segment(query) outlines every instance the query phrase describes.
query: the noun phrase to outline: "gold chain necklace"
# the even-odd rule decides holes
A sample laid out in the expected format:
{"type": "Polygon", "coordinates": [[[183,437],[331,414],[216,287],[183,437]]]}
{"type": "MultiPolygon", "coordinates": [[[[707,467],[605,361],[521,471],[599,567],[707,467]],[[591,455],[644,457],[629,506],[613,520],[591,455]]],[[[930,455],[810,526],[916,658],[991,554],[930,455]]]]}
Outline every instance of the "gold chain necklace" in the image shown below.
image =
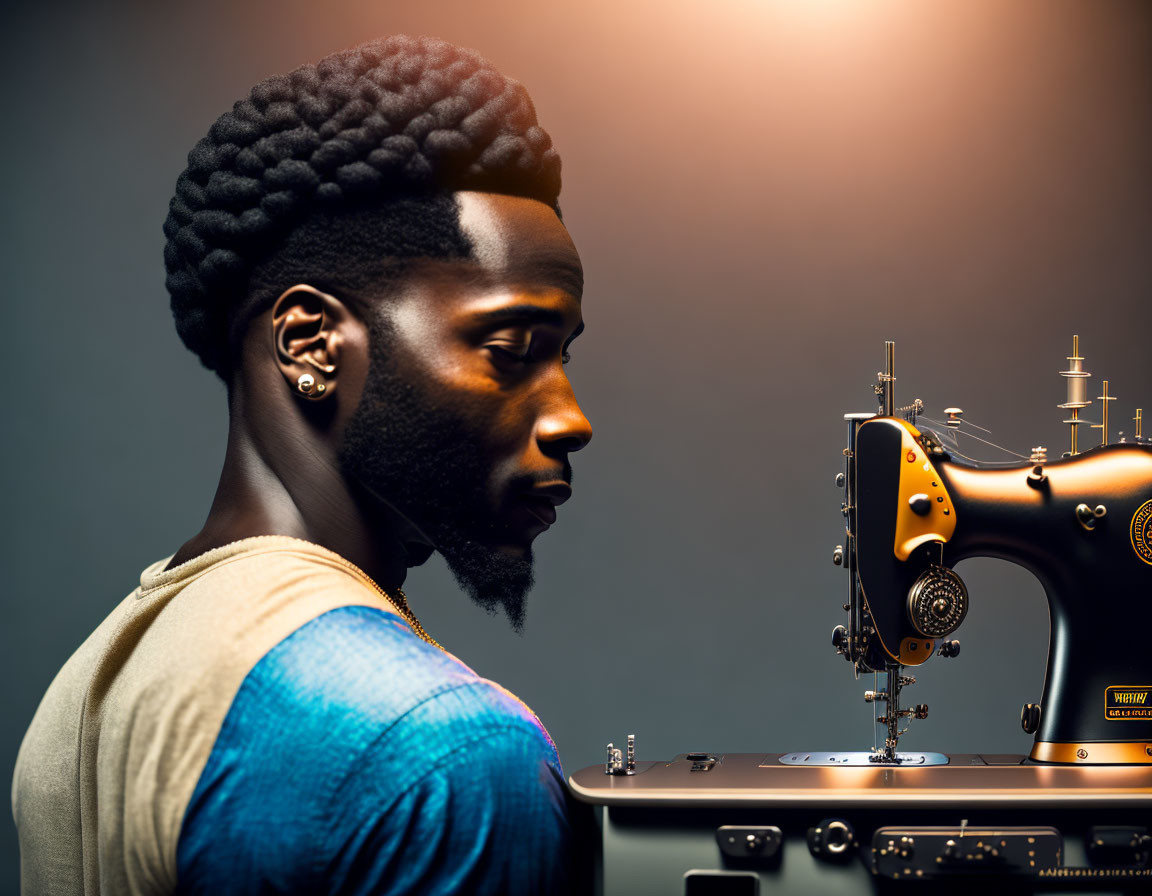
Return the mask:
{"type": "Polygon", "coordinates": [[[444,651],[444,648],[427,633],[409,606],[406,596],[402,589],[397,588],[394,593],[382,592],[408,623],[416,635],[426,642],[444,651]]]}

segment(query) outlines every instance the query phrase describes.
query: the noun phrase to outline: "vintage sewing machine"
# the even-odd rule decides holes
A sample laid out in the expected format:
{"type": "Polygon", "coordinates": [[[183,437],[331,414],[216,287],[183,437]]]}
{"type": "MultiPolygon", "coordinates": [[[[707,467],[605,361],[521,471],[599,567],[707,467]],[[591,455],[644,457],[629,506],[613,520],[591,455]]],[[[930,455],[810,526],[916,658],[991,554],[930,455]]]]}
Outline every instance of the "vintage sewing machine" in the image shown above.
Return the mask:
{"type": "Polygon", "coordinates": [[[847,621],[833,630],[833,646],[855,672],[884,674],[886,686],[865,692],[886,732],[883,746],[864,751],[753,754],[685,753],[663,762],[637,761],[631,735],[625,752],[609,744],[606,764],[578,771],[569,781],[575,797],[597,808],[603,837],[601,876],[604,894],[683,893],[759,893],[873,892],[931,882],[938,889],[968,889],[985,877],[1008,892],[1152,892],[1152,651],[1145,634],[1152,630],[1152,441],[1142,434],[1142,410],[1132,439],[1109,445],[1108,382],[1103,381],[1100,445],[1079,451],[1088,380],[1076,337],[1066,371],[1071,451],[1051,462],[1042,447],[1007,465],[981,465],[965,459],[956,443],[966,421],[956,407],[935,430],[922,426],[923,403],[895,406],[894,344],[886,343],[886,371],[877,375],[878,414],[848,414],[844,472],[838,475],[847,527],[832,559],[848,572],[847,621]],[[1019,564],[1039,578],[1050,606],[1051,635],[1042,702],[1023,706],[1021,724],[1036,740],[1029,756],[900,752],[898,739],[913,719],[927,717],[927,706],[901,707],[902,690],[916,681],[907,671],[935,657],[956,657],[960,642],[949,639],[965,619],[970,595],[953,567],[961,558],[992,556],[1019,564]]]}

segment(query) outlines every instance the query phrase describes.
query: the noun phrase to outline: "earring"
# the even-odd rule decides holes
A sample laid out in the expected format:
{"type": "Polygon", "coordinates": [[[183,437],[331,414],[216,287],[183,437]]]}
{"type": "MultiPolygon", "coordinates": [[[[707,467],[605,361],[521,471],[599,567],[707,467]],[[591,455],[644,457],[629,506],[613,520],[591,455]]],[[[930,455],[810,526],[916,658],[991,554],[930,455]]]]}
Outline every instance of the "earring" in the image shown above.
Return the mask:
{"type": "Polygon", "coordinates": [[[325,393],[327,386],[323,383],[317,383],[313,375],[309,373],[304,373],[297,379],[297,388],[300,393],[311,398],[317,398],[325,393]]]}

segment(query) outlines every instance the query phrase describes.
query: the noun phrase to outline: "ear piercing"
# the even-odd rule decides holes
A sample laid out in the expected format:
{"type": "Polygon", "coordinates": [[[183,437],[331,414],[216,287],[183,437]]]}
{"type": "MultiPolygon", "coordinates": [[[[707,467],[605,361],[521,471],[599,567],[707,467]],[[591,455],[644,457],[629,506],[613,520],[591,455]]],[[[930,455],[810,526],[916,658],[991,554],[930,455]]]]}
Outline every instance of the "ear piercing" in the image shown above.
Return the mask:
{"type": "Polygon", "coordinates": [[[297,389],[302,394],[311,397],[317,397],[326,391],[326,386],[322,383],[317,384],[313,375],[309,373],[304,373],[297,379],[297,389]]]}

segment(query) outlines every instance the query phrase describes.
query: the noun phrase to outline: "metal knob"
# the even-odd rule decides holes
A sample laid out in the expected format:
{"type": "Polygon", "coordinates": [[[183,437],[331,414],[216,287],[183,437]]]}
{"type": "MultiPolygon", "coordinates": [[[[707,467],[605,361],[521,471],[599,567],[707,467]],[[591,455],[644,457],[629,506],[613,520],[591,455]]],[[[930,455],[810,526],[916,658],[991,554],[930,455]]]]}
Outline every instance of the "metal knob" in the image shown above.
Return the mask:
{"type": "Polygon", "coordinates": [[[845,483],[845,474],[842,472],[836,474],[835,481],[836,486],[842,488],[845,483]]]}
{"type": "Polygon", "coordinates": [[[850,846],[853,835],[852,827],[846,822],[841,820],[836,820],[827,824],[825,831],[825,840],[827,852],[835,855],[842,853],[850,846]]]}
{"type": "Polygon", "coordinates": [[[915,514],[922,516],[930,514],[932,503],[928,495],[922,493],[918,493],[911,496],[908,501],[910,507],[915,514]]]}
{"type": "Polygon", "coordinates": [[[1098,504],[1094,509],[1083,503],[1079,503],[1074,510],[1078,521],[1083,528],[1090,531],[1094,529],[1098,521],[1106,516],[1107,512],[1106,506],[1102,504],[1098,504]]]}
{"type": "Polygon", "coordinates": [[[807,840],[810,852],[815,857],[833,860],[846,858],[850,855],[849,850],[854,841],[854,831],[850,823],[842,819],[824,819],[817,825],[807,830],[807,840]]]}
{"type": "Polygon", "coordinates": [[[1034,734],[1038,728],[1041,712],[1041,708],[1039,704],[1027,703],[1023,705],[1021,713],[1021,725],[1023,730],[1029,734],[1034,734]]]}
{"type": "Polygon", "coordinates": [[[942,642],[937,652],[939,656],[946,658],[950,658],[958,656],[960,652],[960,642],[956,640],[942,642]]]}
{"type": "Polygon", "coordinates": [[[837,545],[834,549],[832,558],[834,565],[839,566],[843,564],[843,545],[837,545]]]}

